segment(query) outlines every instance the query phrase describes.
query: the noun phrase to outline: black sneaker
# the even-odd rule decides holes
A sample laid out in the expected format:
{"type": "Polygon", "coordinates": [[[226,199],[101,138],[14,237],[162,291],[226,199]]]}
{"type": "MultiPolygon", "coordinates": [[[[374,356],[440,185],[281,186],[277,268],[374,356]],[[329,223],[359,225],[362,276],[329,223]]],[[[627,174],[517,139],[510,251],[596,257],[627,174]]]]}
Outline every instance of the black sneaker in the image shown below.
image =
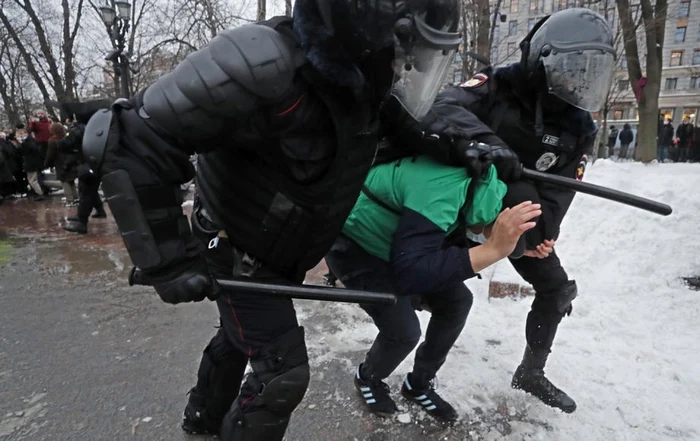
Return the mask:
{"type": "Polygon", "coordinates": [[[566,413],[573,413],[576,409],[576,402],[564,392],[551,383],[546,377],[542,369],[529,369],[522,364],[516,370],[511,385],[514,388],[519,389],[534,396],[542,401],[546,405],[559,409],[566,413]]]}
{"type": "Polygon", "coordinates": [[[416,388],[411,385],[409,379],[409,374],[404,379],[401,391],[402,395],[408,400],[419,405],[431,416],[443,422],[452,422],[458,419],[458,414],[453,407],[435,392],[434,380],[430,382],[428,387],[423,389],[416,388]]]}
{"type": "Polygon", "coordinates": [[[354,380],[355,387],[362,396],[370,412],[382,417],[386,417],[396,413],[398,409],[395,403],[390,396],[390,388],[386,383],[378,379],[374,379],[366,380],[362,378],[361,371],[362,365],[358,366],[354,380]]]}

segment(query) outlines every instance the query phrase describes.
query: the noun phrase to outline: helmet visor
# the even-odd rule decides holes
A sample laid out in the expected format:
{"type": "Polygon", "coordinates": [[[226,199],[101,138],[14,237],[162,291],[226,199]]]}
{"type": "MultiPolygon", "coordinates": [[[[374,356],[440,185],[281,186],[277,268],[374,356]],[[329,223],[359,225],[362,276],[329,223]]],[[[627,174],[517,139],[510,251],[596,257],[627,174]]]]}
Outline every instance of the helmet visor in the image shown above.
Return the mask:
{"type": "Polygon", "coordinates": [[[412,56],[396,60],[395,79],[392,94],[418,122],[428,113],[442,85],[454,58],[456,50],[426,48],[414,48],[412,56]]]}
{"type": "Polygon", "coordinates": [[[613,78],[615,58],[614,54],[596,49],[559,52],[555,50],[550,54],[542,58],[543,65],[545,70],[548,88],[550,93],[573,106],[592,112],[598,111],[603,106],[613,78]]]}

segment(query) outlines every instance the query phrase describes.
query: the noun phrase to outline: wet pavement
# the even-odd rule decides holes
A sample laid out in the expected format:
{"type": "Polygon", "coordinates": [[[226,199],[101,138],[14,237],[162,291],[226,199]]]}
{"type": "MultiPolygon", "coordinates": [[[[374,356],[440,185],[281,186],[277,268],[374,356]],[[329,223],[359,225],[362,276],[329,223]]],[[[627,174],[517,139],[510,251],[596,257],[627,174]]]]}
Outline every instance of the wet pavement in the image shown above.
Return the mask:
{"type": "MultiPolygon", "coordinates": [[[[112,218],[91,220],[88,235],[77,235],[63,231],[60,225],[64,217],[74,213],[76,208],[64,208],[58,195],[40,203],[24,199],[6,201],[0,208],[0,440],[44,441],[109,440],[208,440],[212,438],[186,435],[178,428],[188,389],[193,385],[201,351],[214,333],[218,318],[214,304],[207,302],[174,307],[161,302],[150,287],[129,287],[125,279],[131,266],[112,218]]],[[[362,358],[363,351],[332,352],[333,332],[344,324],[368,319],[350,306],[301,301],[296,303],[302,324],[306,327],[312,368],[312,380],[306,397],[295,413],[286,440],[295,441],[481,440],[498,438],[511,432],[510,421],[523,422],[549,427],[505,408],[474,410],[453,428],[429,422],[426,415],[402,403],[404,415],[399,419],[384,420],[365,413],[352,386],[353,363],[362,358]]],[[[325,269],[319,266],[309,274],[309,281],[318,282],[325,269]]],[[[369,337],[343,348],[369,348],[369,337]]]]}

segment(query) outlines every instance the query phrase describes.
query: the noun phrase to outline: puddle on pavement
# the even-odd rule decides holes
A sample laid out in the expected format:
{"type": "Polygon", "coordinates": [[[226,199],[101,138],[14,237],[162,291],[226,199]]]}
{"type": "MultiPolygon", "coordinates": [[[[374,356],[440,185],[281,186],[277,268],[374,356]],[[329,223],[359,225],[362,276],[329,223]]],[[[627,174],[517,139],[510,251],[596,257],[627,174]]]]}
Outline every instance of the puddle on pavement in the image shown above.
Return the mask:
{"type": "Polygon", "coordinates": [[[37,247],[37,261],[49,274],[102,275],[106,272],[114,273],[114,277],[128,274],[131,264],[115,223],[111,216],[106,219],[91,219],[88,225],[88,235],[83,235],[67,232],[61,227],[65,217],[75,214],[76,208],[64,207],[60,197],[52,197],[45,201],[37,202],[25,199],[9,200],[0,207],[0,264],[4,258],[2,243],[11,243],[18,247],[33,245],[37,247]]]}

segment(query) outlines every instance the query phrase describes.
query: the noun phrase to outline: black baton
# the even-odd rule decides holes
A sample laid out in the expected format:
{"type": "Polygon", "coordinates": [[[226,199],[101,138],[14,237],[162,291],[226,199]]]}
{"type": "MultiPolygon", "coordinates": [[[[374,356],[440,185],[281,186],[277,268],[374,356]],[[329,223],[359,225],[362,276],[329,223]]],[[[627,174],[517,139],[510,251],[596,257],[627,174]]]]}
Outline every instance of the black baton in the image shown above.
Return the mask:
{"type": "Polygon", "coordinates": [[[666,216],[672,214],[672,209],[669,205],[624,192],[562,176],[531,170],[532,169],[522,168],[521,173],[521,179],[551,184],[571,190],[596,196],[642,209],[666,216]]]}
{"type": "MultiPolygon", "coordinates": [[[[335,288],[307,285],[287,285],[251,282],[250,281],[217,279],[218,284],[225,288],[245,290],[250,293],[272,296],[286,297],[300,299],[378,305],[393,305],[398,300],[394,294],[362,291],[339,288],[335,288]]],[[[129,277],[129,286],[138,285],[151,286],[141,270],[134,266],[129,277]]]]}

